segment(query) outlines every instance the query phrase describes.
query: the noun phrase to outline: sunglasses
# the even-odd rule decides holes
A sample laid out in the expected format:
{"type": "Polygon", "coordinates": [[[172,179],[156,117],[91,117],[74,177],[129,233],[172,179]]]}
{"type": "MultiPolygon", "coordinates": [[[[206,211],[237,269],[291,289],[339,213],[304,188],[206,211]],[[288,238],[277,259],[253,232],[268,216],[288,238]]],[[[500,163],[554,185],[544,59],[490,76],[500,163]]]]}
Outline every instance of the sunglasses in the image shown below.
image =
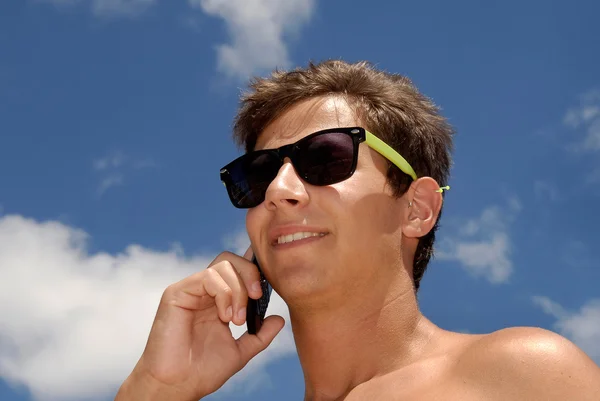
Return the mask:
{"type": "Polygon", "coordinates": [[[322,186],[334,184],[350,178],[356,170],[359,144],[363,142],[389,160],[402,171],[416,180],[417,176],[408,162],[395,150],[371,133],[360,127],[348,127],[327,129],[313,133],[292,144],[285,145],[279,148],[253,151],[241,156],[225,166],[220,171],[220,177],[226,188],[232,204],[238,208],[252,208],[264,202],[268,186],[276,177],[286,157],[290,159],[293,166],[299,176],[309,185],[322,186]]]}

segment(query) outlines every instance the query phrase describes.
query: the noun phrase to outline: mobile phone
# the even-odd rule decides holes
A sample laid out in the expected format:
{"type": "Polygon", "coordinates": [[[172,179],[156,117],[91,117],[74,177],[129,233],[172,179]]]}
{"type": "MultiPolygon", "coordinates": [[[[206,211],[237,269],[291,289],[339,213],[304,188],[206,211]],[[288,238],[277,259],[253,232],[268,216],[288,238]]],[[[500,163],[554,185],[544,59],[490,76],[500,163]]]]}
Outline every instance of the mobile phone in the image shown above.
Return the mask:
{"type": "Polygon", "coordinates": [[[246,317],[247,328],[249,334],[256,334],[260,329],[264,320],[272,291],[272,287],[266,279],[255,256],[253,256],[252,261],[258,268],[260,275],[260,281],[262,289],[262,296],[257,300],[253,299],[249,297],[248,301],[246,317]]]}

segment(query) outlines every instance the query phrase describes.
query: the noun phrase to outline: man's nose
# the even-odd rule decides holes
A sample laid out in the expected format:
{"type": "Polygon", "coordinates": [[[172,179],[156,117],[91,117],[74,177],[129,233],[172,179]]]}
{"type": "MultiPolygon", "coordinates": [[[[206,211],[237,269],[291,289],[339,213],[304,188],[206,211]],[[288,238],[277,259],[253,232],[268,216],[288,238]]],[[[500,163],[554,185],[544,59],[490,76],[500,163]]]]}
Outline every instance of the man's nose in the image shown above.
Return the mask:
{"type": "Polygon", "coordinates": [[[265,196],[266,207],[270,210],[275,210],[278,208],[302,207],[308,202],[309,198],[304,182],[297,173],[290,160],[286,158],[277,175],[268,187],[265,196]]]}

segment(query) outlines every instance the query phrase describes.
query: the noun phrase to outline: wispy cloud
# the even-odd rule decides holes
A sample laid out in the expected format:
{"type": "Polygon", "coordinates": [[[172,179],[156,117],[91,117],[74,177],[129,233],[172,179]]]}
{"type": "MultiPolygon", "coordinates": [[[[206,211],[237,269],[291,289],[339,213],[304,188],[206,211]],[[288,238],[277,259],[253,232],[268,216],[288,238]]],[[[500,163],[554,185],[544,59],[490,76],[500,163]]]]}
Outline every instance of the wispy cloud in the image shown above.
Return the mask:
{"type": "Polygon", "coordinates": [[[569,128],[576,131],[582,131],[583,137],[570,147],[575,150],[589,152],[600,151],[600,90],[591,90],[581,96],[578,105],[571,108],[567,111],[563,119],[563,123],[569,128]]]}
{"type": "Polygon", "coordinates": [[[94,169],[98,171],[104,171],[110,168],[117,168],[121,166],[125,160],[124,154],[120,151],[116,151],[102,158],[94,160],[93,165],[94,169]]]}
{"type": "Polygon", "coordinates": [[[559,304],[547,297],[541,296],[534,296],[532,299],[533,303],[540,307],[545,313],[554,317],[557,319],[554,325],[554,329],[577,345],[593,359],[600,364],[600,299],[592,299],[582,306],[580,310],[576,312],[568,310],[559,304]]]}
{"type": "Polygon", "coordinates": [[[595,259],[589,245],[583,241],[573,237],[567,239],[562,243],[562,247],[557,254],[564,266],[568,267],[574,271],[579,270],[595,268],[595,259]]]}
{"type": "Polygon", "coordinates": [[[290,63],[286,40],[298,33],[299,29],[310,20],[314,10],[316,0],[188,0],[191,7],[199,7],[207,14],[221,18],[225,21],[232,43],[217,46],[217,69],[230,77],[243,79],[263,69],[271,69],[275,67],[287,67],[290,63]]]}
{"type": "Polygon", "coordinates": [[[506,207],[491,206],[483,210],[479,217],[462,220],[454,225],[454,233],[441,241],[440,249],[436,251],[436,257],[442,260],[451,260],[459,262],[461,267],[469,273],[476,277],[483,277],[493,284],[504,283],[508,281],[513,271],[511,256],[512,245],[509,234],[509,225],[522,207],[517,198],[511,198],[506,207]]]}
{"type": "MultiPolygon", "coordinates": [[[[36,400],[103,400],[113,394],[130,372],[143,350],[162,293],[168,285],[205,268],[215,255],[185,255],[180,245],[174,244],[169,252],[157,252],[132,243],[120,254],[90,253],[85,249],[90,236],[85,232],[56,221],[39,222],[16,215],[0,216],[0,376],[8,382],[26,386],[36,400]]],[[[219,391],[246,391],[268,379],[265,367],[270,361],[295,352],[293,338],[288,324],[268,349],[254,359],[219,391]]],[[[289,322],[287,308],[281,298],[274,294],[268,313],[282,315],[289,322]]],[[[239,337],[246,329],[232,325],[234,337],[239,337]]]]}
{"type": "Polygon", "coordinates": [[[108,189],[115,186],[124,185],[124,180],[123,175],[116,173],[118,174],[113,174],[107,177],[103,178],[98,186],[97,193],[98,196],[102,196],[108,189]]]}
{"type": "Polygon", "coordinates": [[[109,189],[116,186],[123,186],[125,181],[125,171],[131,168],[135,170],[139,170],[157,167],[157,165],[151,158],[140,159],[136,159],[126,156],[125,153],[119,150],[111,153],[101,158],[94,160],[92,165],[94,170],[100,176],[100,180],[96,190],[97,197],[100,197],[109,189]]]}
{"type": "Polygon", "coordinates": [[[91,10],[95,15],[104,17],[115,16],[134,16],[138,15],[157,2],[157,0],[37,0],[46,3],[51,3],[58,7],[64,7],[84,3],[89,4],[91,10]]]}
{"type": "Polygon", "coordinates": [[[568,110],[563,120],[566,125],[576,129],[583,124],[586,124],[598,117],[600,117],[600,90],[594,89],[585,93],[580,96],[580,103],[579,105],[568,110]]]}

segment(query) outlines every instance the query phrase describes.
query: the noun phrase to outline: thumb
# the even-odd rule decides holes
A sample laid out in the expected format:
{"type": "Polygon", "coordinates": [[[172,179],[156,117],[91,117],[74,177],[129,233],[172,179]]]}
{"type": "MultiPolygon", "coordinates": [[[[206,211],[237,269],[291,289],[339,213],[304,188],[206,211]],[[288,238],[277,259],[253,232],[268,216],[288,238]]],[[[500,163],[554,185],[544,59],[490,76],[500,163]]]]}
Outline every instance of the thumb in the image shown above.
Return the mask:
{"type": "Polygon", "coordinates": [[[260,329],[256,335],[252,335],[247,332],[242,335],[237,341],[238,348],[240,352],[243,364],[244,366],[253,358],[269,346],[272,341],[285,325],[284,319],[281,316],[273,315],[265,319],[260,329]]]}

